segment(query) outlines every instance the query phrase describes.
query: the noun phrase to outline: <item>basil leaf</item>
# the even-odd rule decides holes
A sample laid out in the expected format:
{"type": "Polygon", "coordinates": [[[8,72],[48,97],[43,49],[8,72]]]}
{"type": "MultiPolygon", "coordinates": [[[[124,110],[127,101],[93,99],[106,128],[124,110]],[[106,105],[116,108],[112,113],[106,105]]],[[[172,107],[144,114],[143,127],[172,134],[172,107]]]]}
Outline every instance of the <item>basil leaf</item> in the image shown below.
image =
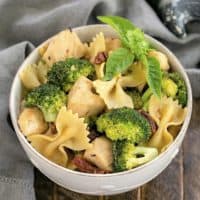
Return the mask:
{"type": "Polygon", "coordinates": [[[107,60],[106,65],[106,70],[104,78],[104,80],[110,80],[115,76],[120,73],[124,71],[132,64],[134,59],[134,55],[127,49],[123,48],[118,48],[110,54],[107,60]]]}
{"type": "Polygon", "coordinates": [[[108,24],[116,30],[119,35],[122,42],[126,49],[122,48],[115,50],[109,57],[106,64],[106,71],[104,79],[109,80],[114,76],[126,70],[130,66],[134,59],[141,61],[145,65],[146,69],[147,82],[151,90],[156,96],[161,97],[161,72],[159,62],[155,58],[151,57],[147,58],[147,53],[149,49],[149,45],[145,38],[144,34],[141,30],[137,28],[127,19],[121,17],[115,16],[99,16],[98,19],[104,23],[108,24]]]}
{"type": "Polygon", "coordinates": [[[160,67],[160,65],[157,59],[153,57],[148,57],[146,61],[147,61],[145,65],[146,66],[147,74],[147,81],[150,88],[154,95],[155,95],[160,98],[161,96],[161,87],[162,75],[160,67]]]}
{"type": "Polygon", "coordinates": [[[144,33],[140,29],[135,27],[129,20],[121,17],[115,16],[101,16],[97,17],[99,20],[107,24],[108,24],[115,29],[120,36],[120,38],[122,42],[125,46],[131,50],[131,51],[135,56],[137,60],[140,60],[141,56],[146,55],[148,48],[149,50],[149,45],[147,41],[145,40],[144,33]]]}
{"type": "Polygon", "coordinates": [[[100,21],[105,23],[109,25],[115,29],[119,35],[122,42],[125,46],[126,46],[130,45],[128,44],[128,40],[126,34],[128,30],[134,30],[135,28],[135,26],[127,19],[117,16],[99,16],[96,18],[100,20],[100,21]]]}

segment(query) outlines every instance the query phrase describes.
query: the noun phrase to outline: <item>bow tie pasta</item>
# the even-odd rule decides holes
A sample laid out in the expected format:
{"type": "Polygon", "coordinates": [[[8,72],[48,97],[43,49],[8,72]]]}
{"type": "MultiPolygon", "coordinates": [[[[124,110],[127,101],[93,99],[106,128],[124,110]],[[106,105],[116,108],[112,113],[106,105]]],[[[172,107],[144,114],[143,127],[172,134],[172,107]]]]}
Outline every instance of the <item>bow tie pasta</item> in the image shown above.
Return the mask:
{"type": "Polygon", "coordinates": [[[20,73],[20,77],[22,81],[24,86],[28,89],[32,89],[38,87],[38,86],[47,82],[47,73],[50,67],[45,63],[43,62],[45,61],[41,61],[37,64],[32,64],[28,66],[20,73]]]}
{"type": "Polygon", "coordinates": [[[107,51],[106,50],[106,47],[104,35],[101,31],[99,34],[98,33],[94,39],[93,37],[93,42],[90,42],[88,50],[88,56],[90,60],[91,63],[94,63],[95,61],[95,57],[96,57],[98,53],[103,52],[107,51]]]}
{"type": "Polygon", "coordinates": [[[93,87],[92,81],[91,81],[83,76],[79,78],[71,89],[69,93],[68,100],[68,109],[72,110],[74,113],[78,113],[79,117],[86,117],[96,115],[102,112],[105,106],[105,104],[103,100],[97,95],[92,91],[93,87]]]}
{"type": "Polygon", "coordinates": [[[95,86],[96,91],[104,101],[108,109],[116,108],[127,107],[133,108],[133,104],[132,100],[130,96],[126,94],[121,86],[119,81],[119,77],[115,77],[110,81],[105,81],[97,80],[93,82],[94,88],[95,86]]]}
{"type": "Polygon", "coordinates": [[[84,124],[84,118],[78,118],[78,114],[73,114],[72,111],[66,109],[66,107],[62,107],[57,117],[56,121],[56,125],[57,133],[55,134],[47,134],[49,135],[41,134],[37,134],[29,136],[28,139],[31,143],[32,146],[43,155],[49,159],[50,160],[60,165],[65,166],[67,165],[68,160],[68,156],[66,152],[65,151],[65,147],[66,147],[75,151],[88,149],[91,145],[89,142],[89,138],[86,136],[90,133],[87,130],[87,126],[88,125],[84,124]]]}
{"type": "Polygon", "coordinates": [[[82,43],[76,33],[69,31],[71,30],[66,30],[61,32],[52,38],[49,42],[48,46],[46,48],[45,46],[46,50],[43,54],[42,59],[50,66],[56,62],[65,60],[67,58],[76,57],[74,58],[79,58],[84,56],[86,52],[86,47],[87,45],[82,43]]]}
{"type": "Polygon", "coordinates": [[[149,146],[158,148],[161,152],[163,151],[172,143],[173,139],[173,134],[170,133],[170,130],[168,130],[170,126],[178,126],[182,124],[185,118],[187,109],[181,107],[183,106],[179,105],[177,101],[173,101],[173,99],[165,96],[160,99],[159,99],[153,95],[151,96],[149,103],[149,113],[151,116],[156,122],[158,126],[158,129],[155,134],[154,133],[148,144],[149,146]]]}
{"type": "Polygon", "coordinates": [[[95,67],[96,75],[98,79],[102,79],[104,76],[104,74],[105,62],[104,62],[100,64],[95,64],[95,67]]]}
{"type": "Polygon", "coordinates": [[[146,82],[145,70],[144,67],[141,62],[137,62],[135,63],[129,68],[128,73],[129,74],[120,77],[119,81],[121,86],[124,87],[135,87],[145,84],[146,82]]]}
{"type": "Polygon", "coordinates": [[[93,64],[94,63],[95,63],[96,56],[100,53],[104,52],[105,53],[107,54],[111,52],[120,47],[121,47],[121,41],[119,39],[115,38],[113,38],[107,37],[106,39],[104,35],[101,31],[100,33],[96,35],[93,39],[93,41],[89,43],[89,46],[87,50],[87,56],[93,64]]]}

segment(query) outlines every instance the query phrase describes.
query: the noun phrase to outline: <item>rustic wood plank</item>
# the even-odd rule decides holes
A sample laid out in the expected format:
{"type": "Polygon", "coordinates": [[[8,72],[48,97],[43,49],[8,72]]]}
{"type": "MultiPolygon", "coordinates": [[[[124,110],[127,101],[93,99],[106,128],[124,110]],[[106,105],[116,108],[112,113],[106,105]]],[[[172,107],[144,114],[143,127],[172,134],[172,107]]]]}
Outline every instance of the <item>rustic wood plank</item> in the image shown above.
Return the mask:
{"type": "Polygon", "coordinates": [[[101,200],[101,198],[96,196],[92,196],[81,194],[74,192],[71,191],[57,185],[56,186],[56,199],[54,200],[101,200]]]}
{"type": "Polygon", "coordinates": [[[37,200],[53,200],[53,187],[54,183],[52,182],[45,176],[36,169],[34,170],[35,178],[34,185],[35,189],[36,197],[37,200]]]}
{"type": "Polygon", "coordinates": [[[135,190],[128,192],[116,195],[110,196],[105,197],[104,200],[140,200],[138,197],[140,193],[140,191],[136,189],[137,190],[135,190]]]}
{"type": "Polygon", "coordinates": [[[183,200],[183,168],[182,170],[183,164],[183,158],[182,151],[179,152],[179,153],[169,166],[156,178],[147,184],[142,187],[141,199],[144,200],[183,200]]]}
{"type": "Polygon", "coordinates": [[[191,122],[187,133],[184,142],[183,150],[184,154],[184,189],[184,194],[185,200],[199,200],[200,198],[200,99],[198,100],[194,100],[193,108],[193,112],[191,122]]]}

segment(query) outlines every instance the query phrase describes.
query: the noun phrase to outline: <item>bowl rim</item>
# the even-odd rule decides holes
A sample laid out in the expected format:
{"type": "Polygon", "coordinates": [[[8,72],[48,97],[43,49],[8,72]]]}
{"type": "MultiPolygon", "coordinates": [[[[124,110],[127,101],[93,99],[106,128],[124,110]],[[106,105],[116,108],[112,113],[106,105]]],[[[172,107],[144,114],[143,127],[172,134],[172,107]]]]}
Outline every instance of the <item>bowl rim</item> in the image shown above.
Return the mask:
{"type": "MultiPolygon", "coordinates": [[[[168,146],[166,150],[159,154],[157,157],[150,161],[142,165],[132,169],[120,172],[116,172],[107,174],[95,174],[75,171],[71,169],[67,168],[66,168],[55,163],[48,159],[37,151],[28,141],[22,133],[19,128],[17,121],[17,117],[15,118],[13,110],[15,109],[15,95],[14,88],[19,77],[19,72],[23,69],[26,62],[31,56],[37,52],[38,52],[39,47],[40,48],[50,41],[53,37],[57,35],[59,32],[54,35],[43,42],[34,49],[26,58],[19,67],[13,79],[13,80],[10,91],[9,102],[9,110],[11,118],[15,133],[17,136],[21,144],[20,137],[24,143],[36,157],[38,157],[44,161],[48,164],[58,169],[63,170],[69,173],[80,176],[99,177],[104,177],[121,176],[136,172],[149,166],[161,159],[165,157],[165,156],[173,147],[177,146],[177,144],[182,135],[185,136],[191,118],[192,110],[192,91],[190,82],[188,77],[182,65],[176,56],[163,44],[149,35],[145,33],[145,38],[151,43],[154,45],[158,46],[168,53],[172,59],[176,62],[184,78],[186,85],[188,93],[187,110],[187,114],[183,124],[178,134],[172,143],[168,146]]],[[[76,32],[84,29],[91,28],[99,28],[106,29],[108,28],[113,30],[113,34],[115,31],[110,26],[103,24],[93,24],[91,25],[86,25],[73,28],[74,29],[71,30],[76,32]]],[[[20,145],[24,148],[22,144],[20,145]]],[[[179,150],[179,147],[176,148],[179,150]]],[[[28,158],[30,160],[29,155],[28,158]]]]}

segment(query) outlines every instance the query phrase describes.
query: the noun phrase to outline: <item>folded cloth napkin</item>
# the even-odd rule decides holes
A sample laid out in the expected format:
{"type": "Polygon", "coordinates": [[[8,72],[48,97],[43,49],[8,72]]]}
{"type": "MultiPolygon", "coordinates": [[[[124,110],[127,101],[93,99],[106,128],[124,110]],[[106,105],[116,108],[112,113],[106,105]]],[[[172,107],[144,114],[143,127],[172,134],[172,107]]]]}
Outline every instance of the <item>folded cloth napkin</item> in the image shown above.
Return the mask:
{"type": "Polygon", "coordinates": [[[200,82],[200,71],[197,66],[200,59],[199,49],[200,47],[200,35],[196,34],[191,34],[183,40],[176,38],[162,23],[152,8],[143,0],[78,0],[59,0],[55,1],[47,0],[0,0],[0,11],[1,15],[0,24],[0,92],[1,96],[0,101],[0,154],[0,199],[5,200],[28,200],[35,199],[33,184],[33,168],[22,149],[16,137],[14,132],[9,125],[8,114],[9,91],[11,86],[12,80],[18,68],[30,51],[36,46],[47,38],[68,27],[73,27],[83,25],[89,23],[96,23],[95,15],[119,15],[127,17],[146,32],[159,39],[175,53],[186,69],[191,81],[194,97],[200,97],[200,87],[197,86],[200,82]]]}

